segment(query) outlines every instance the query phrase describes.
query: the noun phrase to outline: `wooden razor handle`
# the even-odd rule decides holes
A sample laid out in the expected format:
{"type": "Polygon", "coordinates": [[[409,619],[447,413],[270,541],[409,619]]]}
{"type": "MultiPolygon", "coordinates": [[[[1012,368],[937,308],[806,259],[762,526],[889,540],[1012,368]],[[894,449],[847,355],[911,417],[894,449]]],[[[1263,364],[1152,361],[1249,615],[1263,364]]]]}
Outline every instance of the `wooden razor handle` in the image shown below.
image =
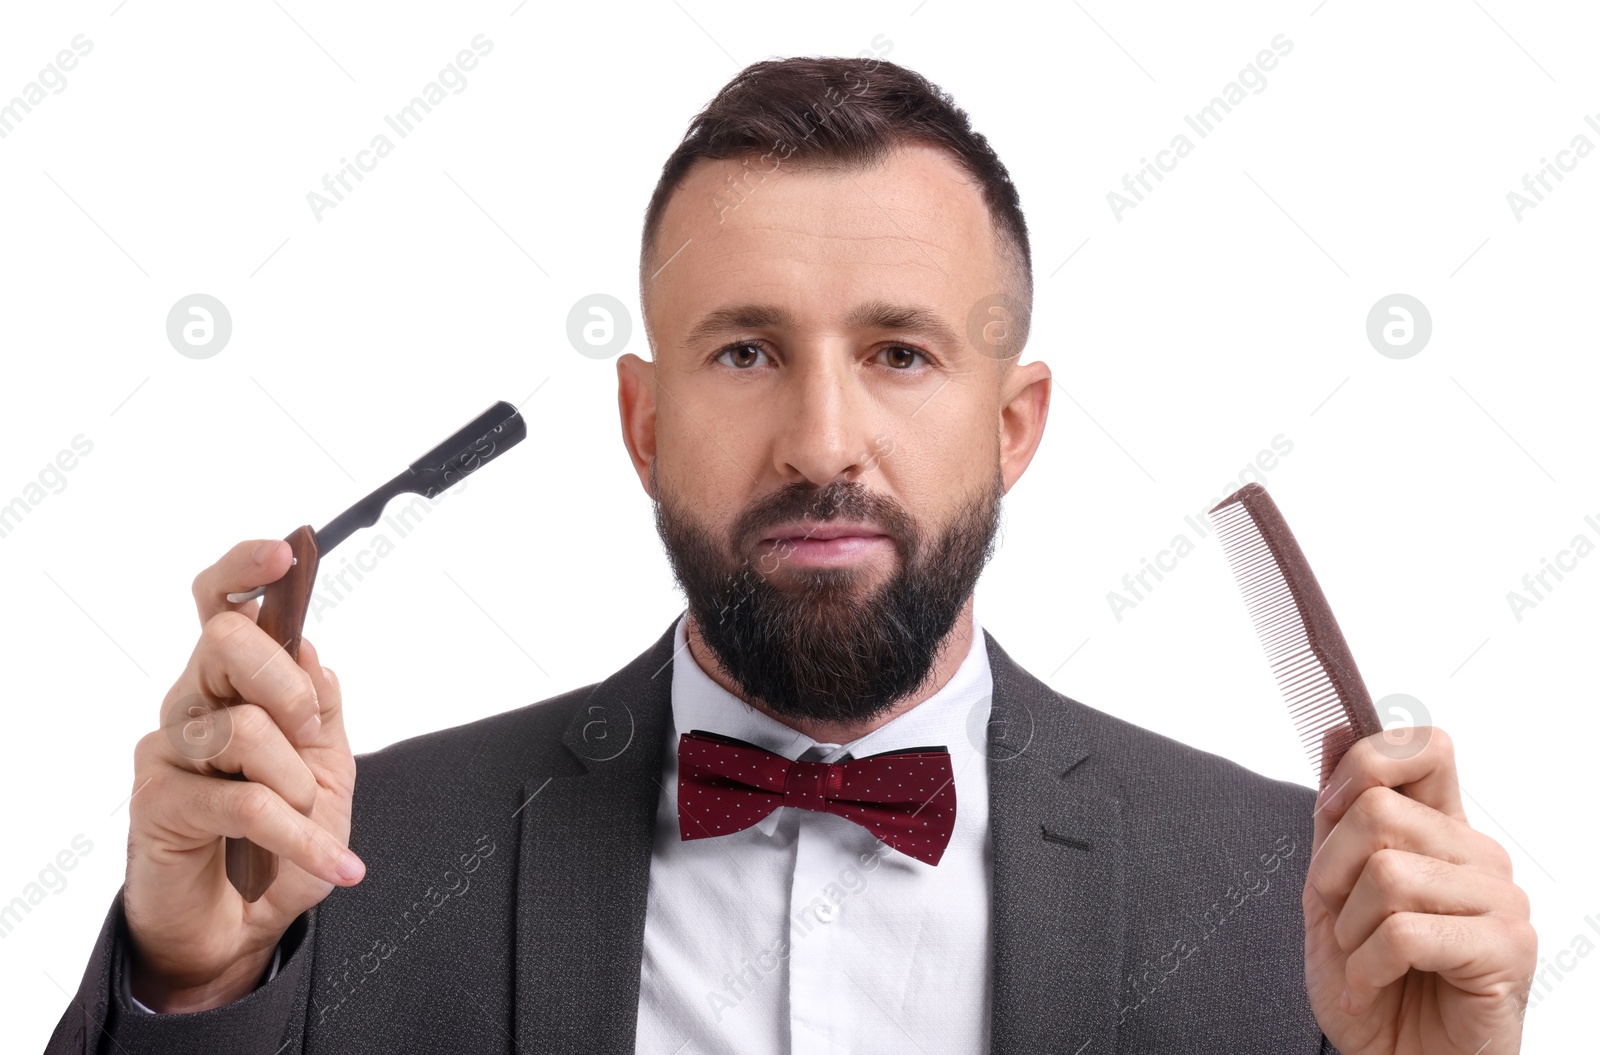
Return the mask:
{"type": "MultiPolygon", "coordinates": [[[[304,621],[307,614],[319,557],[313,528],[306,524],[287,536],[296,563],[279,579],[266,585],[257,625],[283,647],[292,659],[297,659],[304,621]]],[[[246,902],[256,902],[275,881],[278,868],[278,856],[246,839],[229,837],[225,847],[226,869],[229,880],[246,902]]],[[[242,773],[233,775],[235,779],[245,779],[242,773]]]]}

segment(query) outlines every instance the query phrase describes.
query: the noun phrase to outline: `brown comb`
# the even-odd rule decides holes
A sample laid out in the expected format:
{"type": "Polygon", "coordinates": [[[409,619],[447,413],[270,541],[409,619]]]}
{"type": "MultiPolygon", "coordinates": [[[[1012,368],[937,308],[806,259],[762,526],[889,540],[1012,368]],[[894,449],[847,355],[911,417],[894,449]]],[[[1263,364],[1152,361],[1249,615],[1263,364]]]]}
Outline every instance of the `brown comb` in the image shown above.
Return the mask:
{"type": "Polygon", "coordinates": [[[1358,740],[1382,731],[1381,720],[1320,586],[1278,507],[1260,484],[1252,481],[1209,510],[1219,538],[1293,720],[1322,787],[1345,752],[1358,740]]]}

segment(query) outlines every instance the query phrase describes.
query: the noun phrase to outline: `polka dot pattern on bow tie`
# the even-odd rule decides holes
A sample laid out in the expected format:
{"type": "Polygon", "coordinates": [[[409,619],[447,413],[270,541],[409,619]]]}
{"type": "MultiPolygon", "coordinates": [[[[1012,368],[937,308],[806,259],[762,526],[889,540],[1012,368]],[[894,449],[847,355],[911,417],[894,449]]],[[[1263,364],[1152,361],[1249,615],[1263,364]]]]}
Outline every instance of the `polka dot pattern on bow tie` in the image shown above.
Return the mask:
{"type": "Polygon", "coordinates": [[[956,797],[950,755],[942,750],[894,753],[834,763],[794,761],[756,746],[719,740],[693,732],[681,735],[679,742],[678,810],[682,840],[722,836],[751,827],[783,805],[841,816],[858,824],[896,850],[936,866],[951,838],[956,814],[956,797]]]}

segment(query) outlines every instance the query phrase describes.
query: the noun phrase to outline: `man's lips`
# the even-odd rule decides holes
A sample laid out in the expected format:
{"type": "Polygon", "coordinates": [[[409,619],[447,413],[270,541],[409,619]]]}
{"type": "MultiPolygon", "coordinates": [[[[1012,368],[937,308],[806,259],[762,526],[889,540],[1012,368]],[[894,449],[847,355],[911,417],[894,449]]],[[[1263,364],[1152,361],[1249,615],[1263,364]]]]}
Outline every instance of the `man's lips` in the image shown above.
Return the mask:
{"type": "Polygon", "coordinates": [[[763,542],[785,541],[794,542],[809,540],[820,541],[843,538],[872,538],[887,537],[883,531],[870,524],[856,523],[827,522],[811,524],[785,524],[765,534],[763,542]]]}
{"type": "Polygon", "coordinates": [[[763,571],[768,574],[775,572],[778,565],[788,564],[803,567],[818,568],[850,565],[873,557],[893,553],[893,540],[874,524],[832,521],[804,523],[793,522],[779,526],[766,533],[761,542],[763,571]]]}

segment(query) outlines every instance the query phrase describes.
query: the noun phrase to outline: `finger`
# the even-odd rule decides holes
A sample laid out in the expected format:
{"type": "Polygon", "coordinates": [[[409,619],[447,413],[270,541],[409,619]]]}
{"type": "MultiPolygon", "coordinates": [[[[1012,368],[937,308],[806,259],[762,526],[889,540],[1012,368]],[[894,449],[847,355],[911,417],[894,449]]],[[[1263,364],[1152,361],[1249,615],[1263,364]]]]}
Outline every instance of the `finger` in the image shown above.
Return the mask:
{"type": "Polygon", "coordinates": [[[267,786],[254,782],[229,780],[189,773],[174,768],[151,780],[165,784],[158,792],[132,800],[147,799],[139,808],[142,824],[155,824],[200,846],[218,837],[243,838],[298,865],[306,871],[338,886],[354,885],[364,873],[364,865],[345,845],[315,822],[299,813],[267,786]]]}
{"type": "Polygon", "coordinates": [[[1442,728],[1425,726],[1412,729],[1387,730],[1358,740],[1345,754],[1332,773],[1317,800],[1314,815],[1314,845],[1319,845],[1355,801],[1371,788],[1392,788],[1451,817],[1466,821],[1457,780],[1453,744],[1442,728]]]}
{"type": "Polygon", "coordinates": [[[243,614],[223,611],[205,624],[185,675],[175,684],[163,706],[164,717],[177,696],[187,705],[243,700],[263,707],[296,745],[306,746],[318,736],[320,707],[313,679],[282,647],[243,614]]]}
{"type": "Polygon", "coordinates": [[[256,600],[239,603],[228,602],[227,593],[244,593],[281,578],[292,564],[292,551],[284,540],[249,540],[235,545],[215,563],[201,571],[193,581],[191,589],[202,626],[220,612],[234,611],[247,614],[253,622],[259,612],[260,602],[256,600]]]}
{"type": "MultiPolygon", "coordinates": [[[[310,815],[320,786],[314,774],[265,709],[253,704],[243,702],[220,708],[211,716],[210,737],[174,736],[172,721],[166,724],[167,735],[153,742],[159,759],[187,772],[235,774],[270,788],[300,813],[310,815]]],[[[173,722],[194,721],[187,715],[174,715],[173,722]]]]}
{"type": "Polygon", "coordinates": [[[323,725],[337,723],[342,726],[342,695],[336,673],[322,665],[319,654],[311,640],[302,636],[298,650],[297,663],[309,676],[316,692],[319,708],[319,717],[323,725]]]}
{"type": "Polygon", "coordinates": [[[1472,916],[1499,913],[1526,919],[1530,911],[1526,894],[1510,880],[1427,856],[1387,848],[1372,855],[1336,918],[1334,932],[1340,947],[1348,953],[1365,943],[1385,919],[1399,911],[1438,915],[1472,916]]]}
{"type": "Polygon", "coordinates": [[[1346,965],[1346,1012],[1360,1016],[1370,1008],[1381,990],[1412,970],[1435,973],[1464,992],[1491,995],[1504,988],[1509,976],[1533,960],[1534,932],[1528,922],[1498,915],[1462,916],[1400,912],[1387,917],[1367,940],[1349,956],[1346,965]]]}
{"type": "Polygon", "coordinates": [[[1313,855],[1308,866],[1306,884],[1317,892],[1331,913],[1337,916],[1371,858],[1381,850],[1400,850],[1477,870],[1510,881],[1512,861],[1499,843],[1465,823],[1388,788],[1369,788],[1353,805],[1313,855]]]}
{"type": "Polygon", "coordinates": [[[344,771],[350,759],[350,747],[344,723],[342,693],[337,674],[329,668],[322,666],[319,653],[309,639],[302,638],[299,646],[297,662],[311,680],[317,694],[319,725],[316,735],[299,746],[329,752],[327,756],[307,756],[307,760],[325,780],[328,774],[324,769],[344,771]]]}

